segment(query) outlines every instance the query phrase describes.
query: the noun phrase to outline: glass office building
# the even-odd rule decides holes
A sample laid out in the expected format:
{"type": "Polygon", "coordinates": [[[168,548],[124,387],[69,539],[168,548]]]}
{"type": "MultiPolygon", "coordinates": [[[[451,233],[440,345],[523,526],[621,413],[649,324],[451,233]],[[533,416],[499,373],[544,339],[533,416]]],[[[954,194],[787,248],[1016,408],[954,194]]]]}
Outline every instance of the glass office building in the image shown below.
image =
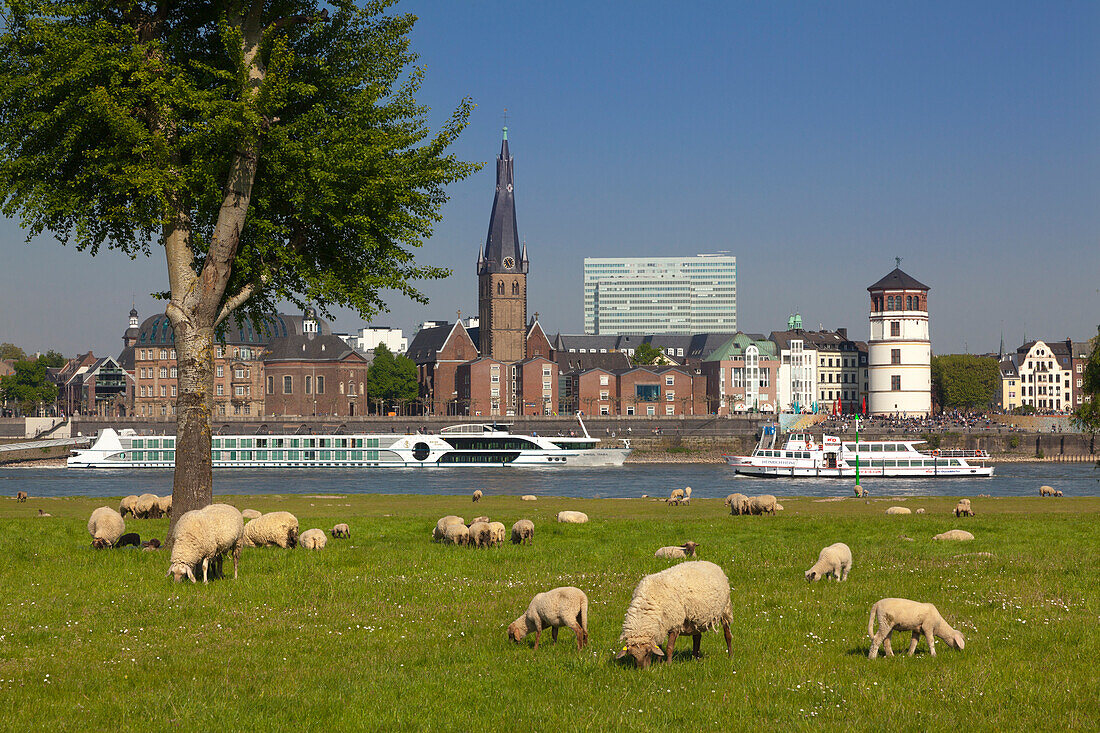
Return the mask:
{"type": "Polygon", "coordinates": [[[718,332],[731,333],[737,331],[736,308],[736,257],[725,254],[702,254],[686,257],[584,258],[584,293],[585,333],[597,335],[718,332]]]}

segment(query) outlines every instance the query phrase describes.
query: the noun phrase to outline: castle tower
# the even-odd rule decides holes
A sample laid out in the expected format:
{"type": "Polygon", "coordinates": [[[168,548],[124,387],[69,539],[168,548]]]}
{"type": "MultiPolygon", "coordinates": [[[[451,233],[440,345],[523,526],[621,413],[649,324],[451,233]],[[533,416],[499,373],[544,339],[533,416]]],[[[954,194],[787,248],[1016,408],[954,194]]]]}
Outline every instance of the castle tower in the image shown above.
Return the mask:
{"type": "Polygon", "coordinates": [[[129,316],[129,323],[128,328],[124,334],[124,347],[131,348],[136,345],[139,335],[139,317],[136,307],[132,307],[129,316]]]}
{"type": "Polygon", "coordinates": [[[526,248],[519,239],[515,213],[514,196],[513,160],[510,154],[505,126],[500,154],[497,160],[497,183],[485,247],[478,255],[480,354],[505,362],[523,361],[526,351],[525,337],[527,320],[526,280],[528,267],[526,248]]]}
{"type": "Polygon", "coordinates": [[[897,268],[868,288],[871,297],[870,336],[868,343],[869,376],[867,412],[871,415],[897,415],[913,417],[928,416],[931,411],[930,362],[931,356],[927,302],[928,287],[900,270],[900,259],[897,268]]]}

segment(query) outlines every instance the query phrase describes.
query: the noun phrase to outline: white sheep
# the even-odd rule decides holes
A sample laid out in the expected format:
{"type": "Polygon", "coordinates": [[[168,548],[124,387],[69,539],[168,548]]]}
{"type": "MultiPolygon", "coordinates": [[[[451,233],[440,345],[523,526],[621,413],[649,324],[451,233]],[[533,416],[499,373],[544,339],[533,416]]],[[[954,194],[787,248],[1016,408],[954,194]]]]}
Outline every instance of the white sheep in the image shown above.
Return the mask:
{"type": "Polygon", "coordinates": [[[483,548],[491,546],[492,542],[492,531],[488,522],[474,522],[468,527],[469,535],[469,545],[474,547],[483,548]]]}
{"type": "Polygon", "coordinates": [[[127,513],[128,513],[136,517],[136,508],[138,499],[138,495],[128,495],[121,500],[118,511],[121,516],[125,517],[127,513]]]}
{"type": "Polygon", "coordinates": [[[224,504],[211,504],[201,509],[185,512],[177,521],[172,534],[170,566],[167,573],[180,583],[185,576],[193,582],[197,582],[196,571],[201,564],[204,584],[211,574],[216,577],[221,576],[221,563],[223,555],[232,554],[234,566],[234,579],[238,578],[238,566],[245,533],[243,518],[237,508],[224,504]]]}
{"type": "Polygon", "coordinates": [[[537,651],[542,630],[547,627],[551,628],[552,639],[556,641],[559,628],[564,626],[572,629],[575,635],[578,650],[583,649],[588,640],[588,600],[586,594],[576,587],[559,587],[534,596],[524,614],[511,623],[508,628],[508,638],[517,643],[527,634],[535,632],[534,650],[537,651]]]}
{"type": "Polygon", "coordinates": [[[560,523],[575,523],[579,524],[588,522],[588,517],[585,513],[577,511],[563,510],[558,513],[557,520],[560,523]]]}
{"type": "Polygon", "coordinates": [[[690,486],[686,486],[684,490],[684,496],[682,502],[684,504],[690,503],[691,496],[692,490],[690,486]]]}
{"type": "Polygon", "coordinates": [[[443,526],[442,537],[443,541],[448,544],[463,545],[468,545],[470,541],[470,535],[469,530],[463,523],[453,523],[443,526]]]}
{"type": "Polygon", "coordinates": [[[682,634],[693,635],[693,655],[700,656],[701,632],[721,626],[724,632],[728,654],[732,656],[731,611],[729,579],[718,565],[705,561],[688,561],[643,578],[636,587],[624,618],[623,629],[619,639],[623,649],[615,656],[618,660],[630,654],[639,668],[648,668],[651,655],[670,661],[676,638],[682,634]],[[659,646],[659,642],[667,636],[667,645],[663,652],[659,646]]]}
{"type": "Polygon", "coordinates": [[[473,492],[472,499],[473,502],[477,502],[481,500],[483,493],[481,489],[478,489],[473,492]]]}
{"type": "Polygon", "coordinates": [[[974,516],[974,513],[971,507],[971,501],[967,497],[959,500],[954,511],[956,517],[969,516],[974,516]]]}
{"type": "Polygon", "coordinates": [[[467,522],[467,527],[472,526],[473,524],[482,522],[485,523],[489,523],[490,521],[489,516],[480,516],[473,518],[468,524],[467,522]]]}
{"type": "Polygon", "coordinates": [[[139,496],[134,511],[136,517],[144,519],[159,517],[157,501],[159,497],[150,493],[146,493],[139,496]]]}
{"type": "Polygon", "coordinates": [[[246,509],[242,511],[242,517],[247,520],[256,519],[263,515],[258,510],[250,509],[246,509]]]}
{"type": "Polygon", "coordinates": [[[157,497],[156,504],[156,509],[159,516],[169,516],[171,513],[173,496],[171,494],[161,497],[157,497]]]}
{"type": "Polygon", "coordinates": [[[302,549],[313,550],[323,550],[327,543],[327,537],[321,528],[312,528],[302,533],[298,539],[298,544],[302,549]]]}
{"type": "Polygon", "coordinates": [[[332,536],[335,538],[350,538],[350,528],[348,524],[344,523],[337,523],[332,530],[332,536]]]}
{"type": "Polygon", "coordinates": [[[465,529],[465,522],[463,518],[455,515],[448,515],[439,519],[433,534],[434,541],[442,541],[445,537],[445,528],[449,525],[455,524],[462,525],[465,529]]]}
{"type": "Polygon", "coordinates": [[[1039,496],[1054,496],[1055,490],[1050,486],[1046,485],[1042,485],[1039,489],[1039,496]]]}
{"type": "Polygon", "coordinates": [[[923,508],[919,508],[914,512],[919,515],[927,513],[926,512],[926,510],[922,507],[923,508]]]}
{"type": "Polygon", "coordinates": [[[749,513],[750,500],[748,496],[740,493],[735,493],[727,496],[725,503],[730,509],[731,515],[743,515],[749,513]]]}
{"type": "Polygon", "coordinates": [[[697,543],[689,541],[680,546],[668,546],[659,548],[654,555],[656,558],[677,559],[696,556],[697,543]]]}
{"type": "Polygon", "coordinates": [[[291,512],[277,511],[264,514],[246,524],[244,532],[244,541],[246,547],[259,547],[276,545],[283,548],[292,548],[296,546],[298,539],[298,520],[291,512]]]}
{"type": "Polygon", "coordinates": [[[782,504],[776,503],[775,506],[775,510],[778,511],[784,511],[784,508],[782,504]]]}
{"type": "Polygon", "coordinates": [[[505,540],[507,531],[505,525],[500,522],[490,522],[489,524],[491,536],[491,545],[498,546],[503,544],[505,540]]]}
{"type": "Polygon", "coordinates": [[[808,582],[815,582],[824,577],[831,576],[838,580],[846,581],[852,564],[852,555],[850,549],[846,544],[838,542],[826,547],[821,550],[817,561],[810,569],[805,572],[805,577],[808,582]]]}
{"type": "Polygon", "coordinates": [[[934,637],[938,637],[951,647],[960,650],[964,649],[965,640],[962,634],[951,627],[944,619],[933,604],[898,598],[886,598],[877,602],[872,606],[869,619],[868,634],[872,639],[869,658],[873,659],[877,657],[880,646],[884,646],[887,656],[894,656],[889,639],[893,630],[912,631],[912,638],[908,653],[910,657],[914,654],[921,634],[927,639],[931,656],[936,656],[934,637]],[[874,629],[876,618],[879,626],[878,633],[874,629]]]}
{"type": "Polygon", "coordinates": [[[92,546],[97,549],[101,549],[115,546],[125,531],[125,524],[121,514],[111,507],[104,506],[98,508],[93,511],[88,522],[87,528],[93,539],[92,546]]]}
{"type": "Polygon", "coordinates": [[[529,495],[523,495],[520,500],[527,501],[537,501],[537,496],[528,494],[529,495]]]}
{"type": "Polygon", "coordinates": [[[890,515],[907,515],[911,514],[911,510],[907,507],[895,506],[891,506],[885,510],[885,514],[890,515]]]}
{"type": "Polygon", "coordinates": [[[974,539],[974,535],[968,531],[957,529],[953,529],[936,535],[931,539],[936,540],[945,540],[968,541],[974,539]]]}
{"type": "Polygon", "coordinates": [[[1063,492],[1060,490],[1056,490],[1053,495],[1055,497],[1063,497],[1063,492]]]}
{"type": "Polygon", "coordinates": [[[750,498],[749,512],[754,515],[768,514],[775,515],[778,503],[776,497],[773,495],[766,494],[750,498]]]}
{"type": "Polygon", "coordinates": [[[862,498],[866,496],[868,492],[860,485],[856,484],[853,489],[854,493],[856,497],[862,498]]]}
{"type": "Polygon", "coordinates": [[[511,540],[513,544],[533,544],[534,524],[530,519],[522,519],[515,522],[511,530],[511,540]]]}
{"type": "Polygon", "coordinates": [[[678,488],[673,490],[672,490],[667,501],[669,504],[676,505],[680,504],[684,500],[685,494],[684,490],[678,488]]]}

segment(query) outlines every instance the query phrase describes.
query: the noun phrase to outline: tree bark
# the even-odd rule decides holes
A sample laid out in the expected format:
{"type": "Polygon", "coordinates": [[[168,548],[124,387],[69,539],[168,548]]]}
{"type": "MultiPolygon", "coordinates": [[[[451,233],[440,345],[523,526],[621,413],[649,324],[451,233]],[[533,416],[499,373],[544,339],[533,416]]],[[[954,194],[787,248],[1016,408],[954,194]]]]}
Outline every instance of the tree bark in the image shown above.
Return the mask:
{"type": "Polygon", "coordinates": [[[201,508],[212,503],[211,419],[213,408],[214,374],[214,326],[197,326],[185,321],[175,327],[178,374],[177,422],[172,514],[169,536],[179,516],[188,511],[201,508]]]}

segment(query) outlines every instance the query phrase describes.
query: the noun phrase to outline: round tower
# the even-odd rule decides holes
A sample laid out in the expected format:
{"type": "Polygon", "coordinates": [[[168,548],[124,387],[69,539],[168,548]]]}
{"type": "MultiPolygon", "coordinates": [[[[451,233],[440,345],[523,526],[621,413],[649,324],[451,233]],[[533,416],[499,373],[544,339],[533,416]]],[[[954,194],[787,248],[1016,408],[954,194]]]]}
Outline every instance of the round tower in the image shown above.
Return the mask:
{"type": "Polygon", "coordinates": [[[871,300],[870,333],[868,344],[869,379],[867,408],[870,415],[924,417],[931,413],[930,361],[931,357],[927,302],[928,287],[900,270],[900,266],[868,288],[871,300]]]}

